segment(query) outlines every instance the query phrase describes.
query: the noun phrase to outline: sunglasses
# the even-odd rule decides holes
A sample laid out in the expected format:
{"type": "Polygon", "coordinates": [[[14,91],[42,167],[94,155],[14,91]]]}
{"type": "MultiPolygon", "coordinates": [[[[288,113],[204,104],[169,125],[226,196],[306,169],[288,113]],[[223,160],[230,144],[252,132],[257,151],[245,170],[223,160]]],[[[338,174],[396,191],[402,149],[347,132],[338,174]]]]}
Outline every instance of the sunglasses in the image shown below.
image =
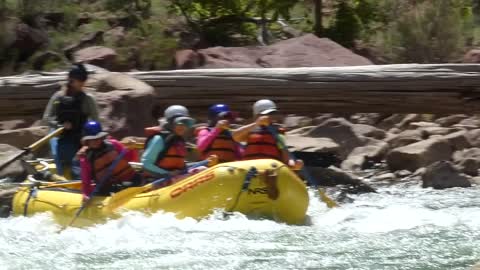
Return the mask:
{"type": "Polygon", "coordinates": [[[192,128],[194,124],[194,121],[185,119],[181,120],[179,120],[174,122],[175,125],[182,125],[187,127],[188,128],[192,128]]]}

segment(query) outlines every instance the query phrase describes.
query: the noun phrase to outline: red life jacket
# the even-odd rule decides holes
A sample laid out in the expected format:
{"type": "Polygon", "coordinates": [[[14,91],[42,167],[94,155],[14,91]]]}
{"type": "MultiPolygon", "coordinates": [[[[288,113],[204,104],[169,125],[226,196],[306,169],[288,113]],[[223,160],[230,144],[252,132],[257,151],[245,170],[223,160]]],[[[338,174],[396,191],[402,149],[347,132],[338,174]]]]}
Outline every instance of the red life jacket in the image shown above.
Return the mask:
{"type": "Polygon", "coordinates": [[[282,152],[277,144],[277,140],[266,128],[262,127],[254,130],[250,132],[247,139],[247,144],[243,156],[243,160],[262,159],[275,159],[283,162],[283,157],[282,152]]]}
{"type": "MultiPolygon", "coordinates": [[[[219,162],[229,162],[238,160],[237,151],[237,143],[233,139],[231,135],[228,131],[222,131],[212,142],[201,154],[205,158],[211,155],[217,155],[219,159],[219,162]]],[[[206,128],[210,131],[212,129],[206,128]]],[[[203,127],[203,129],[207,127],[203,127]]]]}
{"type": "Polygon", "coordinates": [[[185,167],[185,163],[186,155],[187,151],[186,144],[183,138],[175,135],[169,132],[162,132],[158,135],[163,137],[164,143],[164,150],[158,154],[156,165],[161,168],[169,171],[174,170],[183,170],[185,167]]]}
{"type": "MultiPolygon", "coordinates": [[[[102,149],[96,151],[90,150],[87,152],[87,156],[88,160],[92,166],[92,177],[97,184],[105,178],[110,166],[115,160],[120,153],[119,153],[111,143],[106,142],[106,146],[102,149]]],[[[129,181],[133,178],[136,174],[135,170],[131,167],[127,160],[124,156],[117,164],[113,169],[109,177],[104,185],[105,188],[109,185],[106,183],[117,183],[129,181]]]]}

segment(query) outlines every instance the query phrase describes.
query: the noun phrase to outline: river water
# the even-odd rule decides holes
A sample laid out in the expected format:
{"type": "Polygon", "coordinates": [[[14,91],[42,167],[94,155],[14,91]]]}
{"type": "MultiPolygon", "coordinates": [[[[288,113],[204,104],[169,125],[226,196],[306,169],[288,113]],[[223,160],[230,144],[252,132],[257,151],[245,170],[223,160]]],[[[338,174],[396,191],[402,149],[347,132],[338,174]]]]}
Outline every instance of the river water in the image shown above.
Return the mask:
{"type": "Polygon", "coordinates": [[[147,217],[137,213],[129,213],[124,218],[86,229],[71,228],[59,233],[48,215],[39,215],[31,218],[17,217],[0,220],[0,269],[243,269],[423,269],[467,269],[480,259],[480,188],[454,189],[439,191],[417,187],[393,187],[379,188],[379,193],[354,196],[355,202],[335,209],[327,209],[313,192],[309,212],[312,225],[304,226],[290,226],[266,220],[250,220],[239,214],[225,218],[219,213],[201,221],[189,219],[177,220],[170,214],[157,214],[147,217]]]}

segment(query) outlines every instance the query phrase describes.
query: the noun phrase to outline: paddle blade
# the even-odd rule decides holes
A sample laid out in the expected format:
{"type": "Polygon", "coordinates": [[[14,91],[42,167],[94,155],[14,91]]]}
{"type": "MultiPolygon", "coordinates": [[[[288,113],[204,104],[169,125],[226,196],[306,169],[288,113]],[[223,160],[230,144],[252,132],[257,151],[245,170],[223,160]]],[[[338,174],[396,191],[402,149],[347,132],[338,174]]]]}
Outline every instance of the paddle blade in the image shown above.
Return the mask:
{"type": "Polygon", "coordinates": [[[338,207],[338,205],[334,200],[327,196],[324,189],[320,188],[318,190],[320,197],[321,200],[326,204],[328,208],[331,208],[338,207]]]}
{"type": "Polygon", "coordinates": [[[106,211],[111,212],[113,211],[135,197],[137,195],[152,188],[154,186],[151,184],[150,184],[140,187],[131,187],[118,192],[114,194],[108,199],[104,208],[106,211]]]}

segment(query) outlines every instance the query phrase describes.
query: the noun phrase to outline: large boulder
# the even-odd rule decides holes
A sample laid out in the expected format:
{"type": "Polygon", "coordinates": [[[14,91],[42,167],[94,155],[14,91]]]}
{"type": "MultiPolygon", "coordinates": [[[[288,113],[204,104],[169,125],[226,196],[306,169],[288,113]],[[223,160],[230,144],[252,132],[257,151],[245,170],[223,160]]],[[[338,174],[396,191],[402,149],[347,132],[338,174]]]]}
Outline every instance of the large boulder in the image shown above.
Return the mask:
{"type": "Polygon", "coordinates": [[[10,120],[0,121],[0,130],[10,130],[15,129],[26,128],[32,125],[33,122],[29,119],[30,120],[22,119],[13,119],[15,120],[10,120]]]}
{"type": "Polygon", "coordinates": [[[17,56],[17,60],[21,62],[26,60],[36,52],[45,47],[46,47],[49,42],[48,34],[44,30],[32,27],[28,25],[23,23],[18,23],[15,28],[15,39],[11,45],[9,49],[15,50],[18,52],[17,56]]]}
{"type": "Polygon", "coordinates": [[[364,124],[354,124],[353,127],[355,133],[366,137],[370,137],[375,139],[382,140],[386,138],[387,134],[384,130],[376,128],[370,125],[364,124]]]}
{"type": "Polygon", "coordinates": [[[389,116],[382,119],[376,126],[377,127],[385,130],[389,130],[392,128],[393,128],[404,119],[405,115],[399,114],[393,114],[389,116]]]}
{"type": "Polygon", "coordinates": [[[422,120],[422,116],[419,114],[406,114],[401,121],[394,126],[400,129],[405,129],[409,127],[410,123],[417,122],[422,120]]]}
{"type": "Polygon", "coordinates": [[[432,122],[422,121],[418,121],[420,122],[411,122],[409,123],[407,128],[410,129],[428,128],[433,127],[439,127],[440,125],[436,123],[432,122]]]}
{"type": "Polygon", "coordinates": [[[104,32],[102,31],[94,31],[96,32],[89,33],[85,35],[77,42],[68,46],[63,49],[64,54],[66,58],[72,61],[76,61],[75,57],[74,52],[91,46],[94,46],[103,42],[103,38],[104,32]]]}
{"type": "Polygon", "coordinates": [[[326,38],[319,38],[312,34],[308,34],[297,38],[288,39],[269,46],[247,47],[218,47],[203,49],[195,51],[186,51],[176,55],[175,64],[177,68],[235,68],[254,67],[259,68],[263,67],[267,68],[274,67],[306,67],[329,66],[340,66],[371,65],[372,63],[367,59],[354,53],[334,42],[326,38]]]}
{"type": "Polygon", "coordinates": [[[332,118],[336,118],[334,114],[330,113],[324,113],[326,114],[321,114],[316,116],[313,120],[312,124],[316,126],[316,125],[320,125],[324,123],[326,121],[332,118]]]}
{"type": "Polygon", "coordinates": [[[476,147],[480,147],[480,129],[472,129],[474,130],[469,130],[466,134],[467,139],[471,146],[476,147]]]}
{"type": "Polygon", "coordinates": [[[464,55],[462,63],[480,63],[480,49],[471,49],[464,55]]]}
{"type": "Polygon", "coordinates": [[[443,127],[450,127],[454,125],[467,118],[468,118],[468,116],[464,114],[457,114],[455,115],[451,115],[439,118],[435,120],[435,124],[436,123],[443,127]]]}
{"type": "Polygon", "coordinates": [[[74,58],[76,62],[80,62],[87,63],[101,67],[106,69],[111,70],[115,68],[115,63],[117,55],[116,51],[110,48],[102,46],[92,46],[79,50],[74,53],[74,58]]]}
{"type": "Polygon", "coordinates": [[[467,136],[467,131],[463,130],[456,132],[443,136],[444,139],[447,140],[452,147],[454,151],[462,150],[466,148],[470,148],[472,146],[467,136]]]}
{"type": "Polygon", "coordinates": [[[312,34],[306,34],[308,35],[279,42],[269,47],[270,51],[261,57],[257,63],[263,67],[306,67],[329,66],[345,66],[366,65],[370,65],[373,63],[365,58],[356,54],[334,42],[326,38],[319,38],[312,34]]]}
{"type": "Polygon", "coordinates": [[[370,186],[362,181],[356,176],[352,173],[346,172],[334,166],[330,166],[326,168],[318,167],[310,167],[306,168],[309,173],[311,177],[317,180],[319,185],[328,186],[344,185],[351,186],[358,193],[375,192],[375,189],[370,186]]]}
{"type": "Polygon", "coordinates": [[[376,113],[358,113],[351,115],[349,119],[352,123],[359,124],[363,124],[373,126],[377,125],[378,123],[386,117],[384,114],[376,113]]]}
{"type": "Polygon", "coordinates": [[[100,118],[106,129],[116,137],[121,138],[127,136],[143,136],[145,127],[158,124],[156,119],[152,118],[152,113],[155,103],[155,93],[153,87],[145,83],[126,74],[118,73],[108,73],[97,74],[92,78],[90,86],[96,88],[98,92],[94,92],[95,97],[100,108],[100,118]]]}
{"type": "Polygon", "coordinates": [[[314,152],[331,153],[337,153],[340,147],[339,145],[332,140],[328,138],[313,138],[293,135],[289,135],[285,138],[290,151],[314,152]]]}
{"type": "Polygon", "coordinates": [[[461,129],[449,128],[437,126],[432,126],[428,127],[423,127],[416,129],[423,133],[424,136],[426,137],[436,135],[446,135],[460,130],[461,129]]]}
{"type": "Polygon", "coordinates": [[[453,160],[458,168],[464,173],[471,176],[478,176],[478,172],[480,168],[480,148],[469,148],[471,149],[466,149],[462,151],[458,151],[453,154],[453,160]]]}
{"type": "Polygon", "coordinates": [[[331,139],[340,146],[339,153],[339,157],[344,160],[350,153],[353,149],[357,147],[366,145],[369,140],[365,137],[356,133],[354,127],[354,125],[343,118],[334,118],[326,121],[325,122],[309,131],[306,135],[311,137],[318,138],[329,138],[331,139]]]}
{"type": "Polygon", "coordinates": [[[119,26],[109,30],[104,33],[103,38],[106,44],[113,44],[118,46],[125,40],[126,36],[126,34],[125,27],[119,26]]]}
{"type": "Polygon", "coordinates": [[[57,63],[55,64],[60,64],[65,63],[61,55],[55,52],[51,51],[46,51],[35,55],[32,60],[32,65],[34,70],[43,70],[48,64],[57,63]]]}
{"type": "Polygon", "coordinates": [[[427,167],[425,172],[422,176],[423,188],[432,187],[435,189],[442,189],[456,187],[470,187],[471,185],[470,180],[469,182],[468,177],[460,173],[451,162],[447,161],[439,161],[432,164],[427,167]]]}
{"type": "Polygon", "coordinates": [[[472,159],[466,159],[459,161],[456,165],[457,167],[461,172],[471,176],[478,176],[478,172],[480,168],[480,165],[478,160],[472,159]]]}
{"type": "Polygon", "coordinates": [[[0,141],[4,144],[8,144],[20,148],[24,148],[37,141],[48,134],[50,128],[43,126],[36,127],[32,127],[12,130],[4,130],[0,131],[0,141]]]}
{"type": "Polygon", "coordinates": [[[461,151],[456,151],[453,155],[453,160],[456,162],[458,162],[465,159],[476,159],[480,161],[480,148],[472,148],[468,149],[465,149],[461,151]]]}
{"type": "Polygon", "coordinates": [[[310,126],[312,125],[313,119],[305,116],[288,115],[284,120],[284,127],[287,129],[294,129],[303,127],[310,126]]]}
{"type": "Polygon", "coordinates": [[[175,55],[173,62],[173,67],[176,69],[191,69],[195,68],[204,64],[205,59],[202,58],[199,53],[195,51],[190,49],[185,49],[187,50],[181,50],[176,52],[175,55]]]}
{"type": "Polygon", "coordinates": [[[375,164],[381,162],[385,156],[388,148],[388,144],[382,141],[376,141],[376,142],[363,146],[355,148],[341,164],[341,168],[348,171],[360,171],[371,167],[375,164]]]}
{"type": "MultiPolygon", "coordinates": [[[[21,161],[17,160],[2,170],[0,170],[0,179],[7,178],[11,178],[15,182],[17,182],[25,180],[28,174],[26,169],[23,166],[21,161]]],[[[0,144],[0,165],[5,162],[14,155],[20,152],[21,150],[13,146],[6,144],[0,144]]]]}
{"type": "Polygon", "coordinates": [[[394,136],[389,137],[386,141],[390,146],[392,148],[396,148],[401,147],[415,143],[419,142],[428,138],[428,134],[424,131],[420,130],[406,130],[404,131],[399,133],[394,135],[394,136]]]}
{"type": "Polygon", "coordinates": [[[457,124],[453,125],[453,127],[456,127],[468,129],[476,129],[480,128],[480,117],[474,116],[462,120],[457,124]]]}
{"type": "Polygon", "coordinates": [[[450,160],[452,153],[452,149],[448,141],[440,138],[432,138],[427,140],[422,141],[412,144],[394,149],[388,154],[386,159],[388,167],[393,171],[406,169],[413,172],[422,167],[427,166],[437,161],[444,160],[450,160]]]}

